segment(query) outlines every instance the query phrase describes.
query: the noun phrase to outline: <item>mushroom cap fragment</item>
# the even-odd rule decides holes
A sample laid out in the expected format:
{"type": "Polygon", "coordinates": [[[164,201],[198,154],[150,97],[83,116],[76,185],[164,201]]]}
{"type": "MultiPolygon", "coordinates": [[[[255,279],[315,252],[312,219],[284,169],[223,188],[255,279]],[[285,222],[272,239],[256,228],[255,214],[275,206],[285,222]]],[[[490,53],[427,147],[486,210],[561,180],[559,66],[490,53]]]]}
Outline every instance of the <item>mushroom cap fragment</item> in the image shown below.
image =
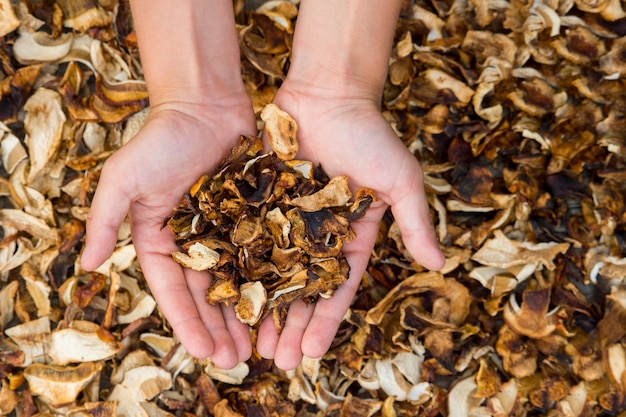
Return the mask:
{"type": "Polygon", "coordinates": [[[95,326],[94,331],[90,332],[74,328],[56,329],[52,332],[48,354],[57,365],[66,365],[70,363],[81,362],[90,362],[103,360],[111,358],[122,349],[121,342],[102,340],[98,333],[98,326],[95,326]]]}
{"type": "Polygon", "coordinates": [[[348,178],[345,176],[339,176],[331,179],[322,189],[311,195],[297,197],[289,201],[289,204],[299,208],[304,211],[309,212],[313,212],[318,211],[324,208],[333,207],[338,207],[347,204],[352,196],[348,186],[348,178]]]}
{"type": "Polygon", "coordinates": [[[244,283],[240,287],[240,297],[235,307],[235,312],[238,319],[243,323],[253,326],[257,323],[261,316],[267,300],[267,296],[266,289],[260,281],[244,283]]]}
{"type": "Polygon", "coordinates": [[[399,301],[411,295],[427,291],[441,289],[445,288],[445,282],[443,276],[437,272],[432,271],[430,272],[417,273],[402,281],[387,294],[376,306],[369,310],[366,316],[367,322],[374,325],[380,324],[385,315],[395,310],[399,304],[399,301]]]}
{"type": "Polygon", "coordinates": [[[532,291],[526,290],[523,294],[523,301],[521,307],[517,305],[515,295],[511,295],[509,302],[504,308],[503,317],[509,326],[517,333],[536,339],[540,339],[549,335],[556,329],[556,325],[554,317],[554,313],[549,314],[548,309],[550,302],[550,289],[546,288],[540,290],[532,291]]]}
{"type": "Polygon", "coordinates": [[[26,151],[18,138],[14,135],[9,133],[0,139],[0,152],[2,156],[2,164],[10,175],[19,163],[28,157],[26,151]]]}
{"type": "Polygon", "coordinates": [[[34,362],[44,362],[50,345],[50,321],[48,317],[42,317],[42,318],[17,325],[9,328],[5,330],[6,335],[10,337],[19,347],[23,351],[25,355],[23,366],[28,366],[34,362]]]}
{"type": "Polygon", "coordinates": [[[4,331],[5,327],[14,318],[15,298],[17,292],[19,284],[18,280],[14,280],[4,286],[4,288],[0,289],[0,331],[4,331]]]}
{"type": "Polygon", "coordinates": [[[25,129],[27,133],[26,142],[28,146],[30,163],[29,180],[32,181],[42,171],[49,161],[58,150],[61,143],[63,129],[66,118],[62,108],[62,101],[61,97],[57,92],[44,88],[39,88],[28,100],[24,105],[24,109],[27,113],[25,120],[25,129]]]}
{"type": "Polygon", "coordinates": [[[24,377],[28,382],[30,391],[47,403],[54,407],[65,405],[74,402],[80,393],[98,374],[103,366],[99,363],[93,362],[87,362],[74,366],[62,367],[54,365],[36,364],[32,364],[24,370],[24,377]]]}
{"type": "Polygon", "coordinates": [[[42,31],[32,32],[26,29],[19,29],[19,36],[15,42],[13,50],[16,59],[23,64],[27,64],[56,61],[62,58],[68,54],[72,45],[72,35],[68,33],[62,35],[56,39],[51,38],[49,35],[42,31]]]}
{"type": "Polygon", "coordinates": [[[226,383],[231,384],[241,384],[249,373],[250,369],[246,362],[239,362],[234,368],[230,369],[224,369],[219,367],[215,365],[210,361],[204,368],[204,372],[213,379],[226,383]]]}
{"type": "Polygon", "coordinates": [[[115,386],[106,401],[116,401],[118,405],[117,409],[118,415],[123,415],[129,417],[147,417],[147,414],[140,404],[153,398],[161,392],[171,387],[172,383],[172,378],[171,374],[163,369],[156,366],[139,366],[125,372],[123,380],[115,386]]]}
{"type": "Polygon", "coordinates": [[[216,265],[219,259],[219,253],[212,249],[204,245],[200,242],[196,242],[188,248],[186,253],[179,251],[175,251],[172,255],[174,259],[183,266],[197,271],[201,271],[209,269],[216,265]]]}
{"type": "Polygon", "coordinates": [[[13,8],[11,0],[0,0],[0,38],[5,36],[19,27],[20,21],[17,17],[13,8]]]}
{"type": "Polygon", "coordinates": [[[294,119],[286,112],[282,110],[275,104],[268,104],[263,109],[261,113],[261,119],[266,123],[265,127],[270,145],[272,149],[281,160],[293,160],[298,152],[298,146],[297,137],[298,126],[294,119]]]}
{"type": "Polygon", "coordinates": [[[540,262],[550,270],[555,269],[554,257],[561,253],[565,253],[570,245],[567,243],[540,243],[534,244],[526,242],[519,242],[509,239],[499,230],[494,231],[494,238],[486,242],[472,257],[472,259],[484,265],[492,266],[502,268],[509,268],[514,266],[527,264],[535,262],[540,262]]]}
{"type": "Polygon", "coordinates": [[[472,410],[478,407],[482,399],[474,397],[474,393],[477,387],[474,377],[469,377],[464,379],[463,379],[456,382],[448,393],[448,415],[451,417],[463,417],[471,415],[472,410]]]}

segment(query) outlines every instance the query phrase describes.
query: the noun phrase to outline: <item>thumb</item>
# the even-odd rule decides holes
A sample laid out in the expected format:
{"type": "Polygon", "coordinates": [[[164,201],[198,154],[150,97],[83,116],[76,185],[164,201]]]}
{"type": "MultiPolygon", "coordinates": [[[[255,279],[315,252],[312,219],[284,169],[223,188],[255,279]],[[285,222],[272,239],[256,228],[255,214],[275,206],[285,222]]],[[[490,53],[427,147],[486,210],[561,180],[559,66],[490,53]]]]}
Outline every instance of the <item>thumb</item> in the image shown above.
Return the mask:
{"type": "Polygon", "coordinates": [[[111,254],[117,242],[119,228],[128,213],[130,205],[130,199],[125,193],[107,173],[105,165],[90,208],[86,225],[86,244],[81,256],[81,267],[87,270],[93,270],[99,267],[111,254]]]}
{"type": "Polygon", "coordinates": [[[397,182],[391,197],[391,209],[401,233],[404,245],[417,262],[430,270],[439,270],[445,265],[445,258],[441,251],[431,220],[428,204],[424,187],[422,171],[419,163],[415,160],[416,170],[410,170],[414,173],[404,186],[398,186],[402,181],[397,182]]]}

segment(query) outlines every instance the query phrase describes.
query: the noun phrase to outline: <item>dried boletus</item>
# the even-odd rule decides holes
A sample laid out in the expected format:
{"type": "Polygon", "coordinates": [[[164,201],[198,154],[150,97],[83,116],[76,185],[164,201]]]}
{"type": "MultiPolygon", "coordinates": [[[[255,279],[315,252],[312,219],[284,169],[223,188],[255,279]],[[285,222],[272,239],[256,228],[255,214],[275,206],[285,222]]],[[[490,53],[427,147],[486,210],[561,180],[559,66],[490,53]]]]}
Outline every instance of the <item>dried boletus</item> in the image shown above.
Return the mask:
{"type": "Polygon", "coordinates": [[[311,162],[294,159],[298,149],[296,122],[291,116],[273,104],[267,106],[262,113],[272,151],[264,154],[261,138],[254,136],[243,136],[214,174],[201,176],[166,220],[182,250],[173,253],[173,258],[182,265],[197,270],[209,270],[214,279],[206,294],[209,304],[234,304],[238,319],[252,326],[271,313],[278,328],[282,326],[287,307],[295,298],[310,302],[319,297],[330,297],[335,289],[348,278],[349,267],[342,252],[343,244],[356,237],[349,223],[361,218],[375,198],[374,191],[360,188],[353,197],[346,175],[330,179],[322,169],[311,162]]]}

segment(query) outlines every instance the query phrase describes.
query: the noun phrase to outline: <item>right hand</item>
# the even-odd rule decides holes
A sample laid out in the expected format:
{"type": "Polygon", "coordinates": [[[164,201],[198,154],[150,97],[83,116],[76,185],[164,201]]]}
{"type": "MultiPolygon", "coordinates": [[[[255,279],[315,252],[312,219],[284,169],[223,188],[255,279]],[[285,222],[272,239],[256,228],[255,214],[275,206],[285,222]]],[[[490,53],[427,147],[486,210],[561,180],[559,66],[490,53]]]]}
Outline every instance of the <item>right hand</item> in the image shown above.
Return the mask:
{"type": "Polygon", "coordinates": [[[184,268],[173,260],[171,253],[178,249],[170,228],[162,228],[164,220],[201,175],[214,171],[238,140],[239,135],[256,135],[256,120],[248,96],[240,93],[234,97],[212,98],[212,104],[166,102],[154,106],[144,126],[135,137],[107,160],[103,168],[87,221],[86,247],[82,255],[82,268],[93,271],[111,255],[117,240],[118,228],[130,213],[131,230],[139,261],[148,284],[162,312],[189,353],[198,358],[210,357],[218,367],[231,368],[251,355],[251,345],[248,328],[236,319],[233,309],[208,305],[204,298],[212,277],[206,272],[199,272],[184,268]]]}

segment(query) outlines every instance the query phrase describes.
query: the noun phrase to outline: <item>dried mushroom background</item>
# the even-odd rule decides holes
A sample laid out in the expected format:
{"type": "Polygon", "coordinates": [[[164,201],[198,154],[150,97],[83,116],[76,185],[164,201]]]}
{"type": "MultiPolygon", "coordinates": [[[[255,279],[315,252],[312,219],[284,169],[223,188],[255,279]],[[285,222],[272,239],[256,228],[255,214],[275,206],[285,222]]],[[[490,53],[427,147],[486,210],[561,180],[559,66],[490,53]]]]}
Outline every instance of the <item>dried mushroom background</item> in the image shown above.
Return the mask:
{"type": "MultiPolygon", "coordinates": [[[[120,230],[118,245],[110,260],[97,271],[88,274],[78,268],[87,212],[104,161],[138,131],[147,115],[148,100],[127,1],[0,1],[0,415],[137,416],[500,416],[626,416],[626,211],[626,4],[619,0],[403,1],[382,105],[385,117],[424,168],[429,202],[447,262],[442,272],[426,272],[410,260],[391,214],[385,216],[366,274],[329,352],[322,359],[305,359],[295,371],[281,372],[257,355],[231,370],[218,369],[209,361],[195,361],[182,347],[159,312],[139,269],[127,224],[120,230]]],[[[243,76],[257,114],[270,102],[287,71],[298,3],[278,0],[251,3],[235,0],[243,76]]]]}
{"type": "Polygon", "coordinates": [[[257,136],[241,136],[239,143],[214,173],[204,175],[194,184],[168,219],[167,223],[182,250],[173,253],[173,259],[185,267],[200,271],[209,270],[214,277],[205,297],[209,304],[233,304],[236,315],[241,322],[254,326],[270,313],[278,332],[282,330],[290,303],[299,298],[311,304],[319,297],[330,298],[337,287],[348,279],[349,265],[342,251],[343,244],[357,237],[349,224],[361,218],[375,198],[374,191],[363,188],[358,190],[353,202],[347,176],[328,177],[320,165],[316,166],[310,161],[294,159],[298,151],[297,122],[274,104],[267,104],[260,113],[272,151],[263,154],[263,141],[257,136]]]}

